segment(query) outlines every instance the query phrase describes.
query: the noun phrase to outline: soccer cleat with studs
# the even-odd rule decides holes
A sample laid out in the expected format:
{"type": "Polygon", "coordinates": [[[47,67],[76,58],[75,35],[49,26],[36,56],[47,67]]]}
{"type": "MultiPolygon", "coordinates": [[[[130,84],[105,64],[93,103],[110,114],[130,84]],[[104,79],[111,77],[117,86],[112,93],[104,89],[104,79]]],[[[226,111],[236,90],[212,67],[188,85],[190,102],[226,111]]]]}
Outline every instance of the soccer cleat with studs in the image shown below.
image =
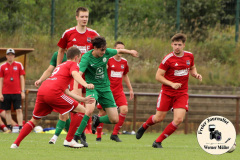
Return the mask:
{"type": "Polygon", "coordinates": [[[142,125],[138,130],[136,134],[136,139],[140,139],[143,135],[146,130],[147,129],[142,128],[144,127],[142,125]]]}
{"type": "Polygon", "coordinates": [[[161,142],[158,142],[154,141],[152,145],[153,148],[163,148],[161,144],[161,142]]]}
{"type": "Polygon", "coordinates": [[[99,124],[100,123],[99,118],[97,115],[93,115],[92,118],[92,133],[95,134],[96,133],[96,129],[99,124]]]}
{"type": "Polygon", "coordinates": [[[123,142],[119,139],[118,135],[112,135],[111,134],[110,139],[117,142],[123,142]]]}
{"type": "Polygon", "coordinates": [[[76,148],[81,148],[85,145],[77,143],[73,138],[71,142],[69,142],[66,140],[65,139],[63,144],[65,147],[76,148]]]}
{"type": "Polygon", "coordinates": [[[96,138],[96,141],[101,142],[101,138],[96,138]]]}

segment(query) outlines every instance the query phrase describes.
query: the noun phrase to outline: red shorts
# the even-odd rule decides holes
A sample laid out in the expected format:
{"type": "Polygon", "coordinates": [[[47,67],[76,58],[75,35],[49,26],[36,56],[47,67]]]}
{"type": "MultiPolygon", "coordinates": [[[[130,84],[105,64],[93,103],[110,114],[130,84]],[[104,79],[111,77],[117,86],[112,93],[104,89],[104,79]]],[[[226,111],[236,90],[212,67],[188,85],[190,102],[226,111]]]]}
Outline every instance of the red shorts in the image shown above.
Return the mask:
{"type": "Polygon", "coordinates": [[[0,109],[0,113],[4,111],[5,110],[0,109]]]}
{"type": "Polygon", "coordinates": [[[175,96],[172,96],[165,94],[161,91],[159,94],[158,100],[157,103],[157,111],[169,111],[172,107],[173,109],[178,108],[184,108],[187,112],[188,110],[188,103],[189,97],[187,93],[180,94],[175,96]]]}
{"type": "Polygon", "coordinates": [[[72,98],[64,94],[61,95],[56,96],[42,95],[37,95],[37,97],[34,110],[33,113],[33,118],[37,119],[46,116],[52,112],[54,108],[57,112],[63,115],[73,110],[78,106],[78,102],[72,98]]]}
{"type": "MultiPolygon", "coordinates": [[[[125,105],[128,106],[128,103],[125,95],[123,91],[122,94],[114,95],[113,94],[115,102],[118,108],[125,105]]],[[[102,106],[98,103],[97,107],[98,109],[102,109],[102,106]]]]}

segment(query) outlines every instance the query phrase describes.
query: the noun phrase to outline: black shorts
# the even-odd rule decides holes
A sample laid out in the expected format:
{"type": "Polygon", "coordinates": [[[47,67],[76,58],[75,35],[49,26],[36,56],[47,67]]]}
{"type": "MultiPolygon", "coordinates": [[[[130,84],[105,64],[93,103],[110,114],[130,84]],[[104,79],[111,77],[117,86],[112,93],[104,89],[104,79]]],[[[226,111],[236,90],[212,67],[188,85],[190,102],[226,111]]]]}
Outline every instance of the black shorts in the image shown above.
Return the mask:
{"type": "Polygon", "coordinates": [[[21,103],[21,94],[3,94],[4,100],[5,101],[1,102],[1,109],[6,110],[11,110],[11,104],[13,104],[13,106],[14,110],[19,109],[21,109],[22,108],[21,103]]]}

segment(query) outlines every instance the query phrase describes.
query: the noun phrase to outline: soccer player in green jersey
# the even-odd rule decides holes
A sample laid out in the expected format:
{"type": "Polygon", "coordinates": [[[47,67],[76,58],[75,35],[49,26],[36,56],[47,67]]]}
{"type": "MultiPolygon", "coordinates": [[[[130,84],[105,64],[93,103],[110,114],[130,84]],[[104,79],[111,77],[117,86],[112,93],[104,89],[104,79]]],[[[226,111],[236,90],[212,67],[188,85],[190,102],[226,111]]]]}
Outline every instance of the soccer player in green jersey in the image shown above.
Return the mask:
{"type": "MultiPolygon", "coordinates": [[[[80,64],[80,74],[85,73],[85,78],[87,83],[91,83],[95,86],[93,90],[86,89],[86,96],[90,95],[95,98],[96,101],[101,104],[101,105],[108,115],[99,117],[95,114],[92,118],[92,131],[94,135],[97,127],[99,123],[114,124],[118,123],[119,119],[116,103],[115,102],[112,93],[110,89],[110,83],[107,72],[107,68],[106,68],[109,58],[119,53],[132,55],[134,57],[138,57],[138,52],[134,50],[120,49],[112,49],[106,47],[106,41],[104,37],[98,36],[92,40],[92,42],[94,49],[88,52],[83,55],[80,64]]],[[[78,141],[81,135],[87,124],[88,120],[91,116],[95,108],[96,102],[91,104],[86,104],[86,111],[83,119],[76,133],[75,132],[74,140],[78,141]]]]}
{"type": "MultiPolygon", "coordinates": [[[[70,125],[70,121],[69,114],[67,114],[63,115],[59,114],[59,119],[57,123],[55,132],[54,136],[50,139],[49,144],[55,144],[57,140],[58,137],[61,133],[64,128],[68,131],[70,125]]],[[[58,53],[59,52],[55,51],[51,59],[49,67],[45,70],[41,77],[35,82],[35,86],[38,87],[39,87],[39,85],[49,77],[50,77],[53,71],[57,65],[57,59],[58,53]]],[[[66,53],[64,53],[64,57],[63,58],[62,63],[66,61],[67,61],[66,53]]]]}

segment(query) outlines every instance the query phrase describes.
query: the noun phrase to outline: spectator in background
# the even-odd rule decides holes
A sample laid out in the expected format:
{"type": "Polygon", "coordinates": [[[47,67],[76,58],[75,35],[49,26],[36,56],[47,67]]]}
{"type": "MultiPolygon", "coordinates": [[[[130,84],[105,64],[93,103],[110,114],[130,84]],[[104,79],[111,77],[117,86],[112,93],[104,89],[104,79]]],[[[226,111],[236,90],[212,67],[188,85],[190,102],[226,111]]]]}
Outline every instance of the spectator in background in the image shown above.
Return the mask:
{"type": "MultiPolygon", "coordinates": [[[[0,109],[0,127],[3,131],[3,132],[7,133],[11,133],[11,130],[7,128],[3,121],[2,122],[2,118],[6,119],[6,117],[5,110],[0,109]]],[[[12,118],[11,120],[11,125],[13,126],[17,126],[17,124],[12,118]]]]}
{"type": "Polygon", "coordinates": [[[15,56],[15,52],[13,49],[9,48],[8,50],[7,48],[6,54],[7,62],[3,63],[0,68],[0,94],[1,108],[6,111],[6,118],[7,128],[11,130],[12,128],[11,122],[12,118],[11,113],[11,104],[13,104],[13,107],[16,112],[18,125],[20,130],[22,129],[23,121],[23,116],[22,112],[21,99],[25,99],[25,81],[24,77],[25,73],[23,66],[20,62],[14,61],[15,56]]]}

